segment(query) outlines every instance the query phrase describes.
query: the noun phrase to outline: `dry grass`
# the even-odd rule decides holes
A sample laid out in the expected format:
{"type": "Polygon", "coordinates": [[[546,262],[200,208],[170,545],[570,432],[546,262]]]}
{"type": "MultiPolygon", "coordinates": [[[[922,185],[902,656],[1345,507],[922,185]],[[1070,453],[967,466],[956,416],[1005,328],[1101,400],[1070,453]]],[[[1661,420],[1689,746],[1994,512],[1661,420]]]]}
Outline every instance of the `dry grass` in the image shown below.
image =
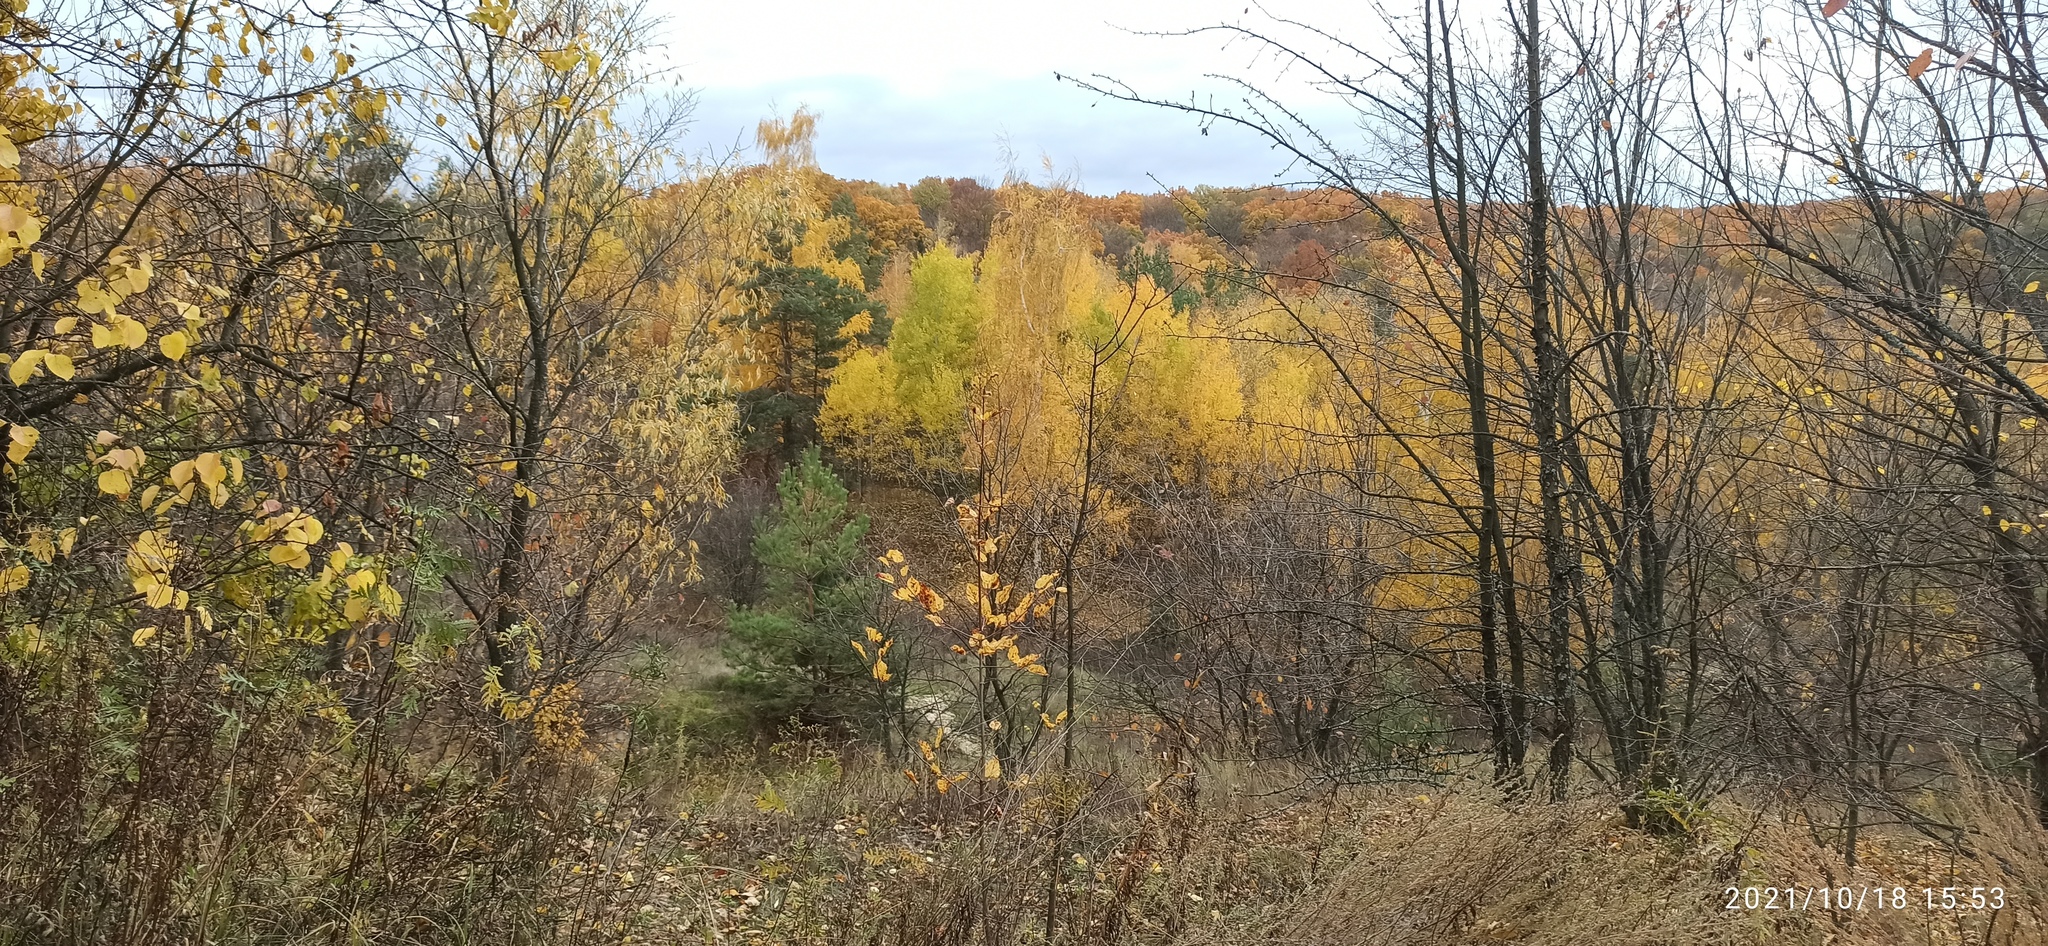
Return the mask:
{"type": "Polygon", "coordinates": [[[1510,942],[1537,944],[1704,944],[1772,942],[1879,946],[2042,942],[2043,902],[2029,895],[2048,874],[2048,838],[2015,800],[1981,783],[1960,786],[1951,803],[1978,828],[1960,848],[1906,835],[1869,840],[1854,872],[1799,822],[1729,806],[1696,822],[1692,837],[1653,837],[1627,829],[1609,801],[1508,804],[1484,786],[1426,795],[1389,789],[1266,794],[1225,769],[1165,779],[1135,775],[1040,781],[978,796],[963,788],[940,800],[865,759],[835,765],[813,758],[775,772],[757,769],[733,779],[707,772],[681,782],[691,813],[686,857],[709,881],[693,889],[710,904],[664,912],[692,919],[640,934],[655,942],[679,935],[716,943],[1002,944],[1067,943],[1424,946],[1510,942]],[[2003,885],[2009,908],[1994,915],[1926,911],[1729,911],[1728,886],[1879,885],[1909,886],[1917,904],[1922,885],[2003,885]],[[774,784],[781,805],[764,811],[763,784],[774,784]]]}
{"type": "MultiPolygon", "coordinates": [[[[762,754],[676,755],[621,783],[609,758],[569,765],[526,783],[393,782],[370,805],[342,806],[347,780],[281,788],[305,808],[218,864],[232,882],[175,885],[159,914],[171,920],[119,943],[351,944],[842,944],[866,946],[1024,946],[1055,943],[1147,946],[1460,946],[1508,942],[1559,946],[1772,943],[1854,946],[2048,943],[2048,835],[2004,785],[1966,778],[1929,806],[1966,832],[1947,841],[1898,832],[1867,837],[1854,870],[1795,812],[1725,802],[1694,818],[1690,836],[1661,838],[1627,829],[1610,799],[1509,803],[1481,781],[1447,788],[1306,789],[1298,771],[1209,763],[1174,770],[1123,760],[1121,770],[962,783],[943,796],[872,754],[836,752],[823,741],[794,741],[762,754]],[[1729,886],[1908,886],[1917,905],[1904,911],[1728,911],[1729,886]],[[2009,906],[1996,914],[1926,911],[1920,888],[2003,885],[2009,906]]],[[[0,944],[88,942],[64,933],[60,905],[20,886],[0,895],[16,925],[0,922],[0,944]]],[[[0,878],[36,876],[31,860],[0,850],[0,878]]]]}

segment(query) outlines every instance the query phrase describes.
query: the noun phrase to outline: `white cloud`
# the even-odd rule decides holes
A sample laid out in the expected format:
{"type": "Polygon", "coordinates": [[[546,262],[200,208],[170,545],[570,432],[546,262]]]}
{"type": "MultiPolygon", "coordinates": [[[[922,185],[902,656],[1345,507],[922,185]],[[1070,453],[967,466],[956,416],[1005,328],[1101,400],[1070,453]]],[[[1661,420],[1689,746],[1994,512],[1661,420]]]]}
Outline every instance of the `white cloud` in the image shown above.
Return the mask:
{"type": "Polygon", "coordinates": [[[1242,0],[1050,0],[1028,6],[909,0],[891,3],[795,0],[686,7],[675,0],[654,0],[667,21],[664,56],[685,85],[701,90],[696,136],[707,145],[745,141],[759,118],[807,105],[822,116],[817,147],[821,165],[835,175],[894,183],[928,175],[999,178],[1004,172],[1003,141],[1029,176],[1039,179],[1041,155],[1092,192],[1156,189],[1148,174],[1167,185],[1267,183],[1284,165],[1263,143],[1245,132],[1220,129],[1203,136],[1191,117],[1106,99],[1053,78],[1056,73],[1113,75],[1147,91],[1175,97],[1218,88],[1204,73],[1234,71],[1248,66],[1248,51],[1223,47],[1218,37],[1135,36],[1130,30],[1170,31],[1238,19],[1248,11],[1242,0]]]}

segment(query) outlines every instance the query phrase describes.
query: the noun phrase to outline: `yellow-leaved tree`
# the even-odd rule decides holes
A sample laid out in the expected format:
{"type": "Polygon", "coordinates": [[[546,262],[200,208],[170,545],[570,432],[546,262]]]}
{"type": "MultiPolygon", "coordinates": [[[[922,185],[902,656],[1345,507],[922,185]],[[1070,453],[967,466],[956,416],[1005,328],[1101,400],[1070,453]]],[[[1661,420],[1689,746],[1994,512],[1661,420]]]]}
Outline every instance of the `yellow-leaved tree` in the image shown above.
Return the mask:
{"type": "Polygon", "coordinates": [[[703,260],[722,246],[713,208],[730,196],[730,177],[705,171],[694,185],[673,188],[683,100],[635,95],[646,76],[635,58],[648,25],[628,7],[564,3],[431,18],[413,125],[453,155],[417,195],[428,226],[421,259],[433,286],[420,322],[428,357],[417,362],[438,383],[426,385],[447,422],[420,432],[438,448],[419,470],[454,547],[478,553],[476,566],[447,575],[447,585],[478,624],[486,661],[486,700],[516,718],[620,644],[615,636],[640,608],[694,569],[682,537],[691,515],[720,496],[732,409],[722,401],[708,326],[736,297],[703,260]]]}
{"type": "MultiPolygon", "coordinates": [[[[471,844],[545,866],[549,839],[511,826],[531,821],[513,786],[580,770],[599,747],[584,725],[599,712],[583,685],[693,576],[691,529],[731,466],[733,413],[711,326],[743,297],[734,252],[764,240],[739,178],[719,163],[682,160],[671,147],[678,114],[648,96],[637,57],[647,24],[624,8],[563,2],[434,12],[344,5],[321,15],[287,5],[115,3],[26,17],[18,5],[0,13],[0,418],[0,929],[58,915],[72,941],[115,942],[135,930],[188,939],[233,925],[386,927],[419,892],[461,872],[471,844]],[[433,855],[417,844],[455,811],[486,812],[433,855]],[[484,750],[437,761],[415,751],[427,743],[484,750]]],[[[428,893],[459,913],[467,894],[428,893]]]]}

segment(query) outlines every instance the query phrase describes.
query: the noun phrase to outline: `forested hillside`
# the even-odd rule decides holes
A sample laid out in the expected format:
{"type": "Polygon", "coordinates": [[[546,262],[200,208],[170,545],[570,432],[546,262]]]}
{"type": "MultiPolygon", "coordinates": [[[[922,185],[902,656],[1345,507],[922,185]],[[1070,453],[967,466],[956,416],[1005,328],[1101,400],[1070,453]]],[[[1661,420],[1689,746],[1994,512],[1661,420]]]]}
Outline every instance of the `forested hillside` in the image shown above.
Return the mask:
{"type": "Polygon", "coordinates": [[[1105,77],[1062,82],[1270,142],[1285,184],[1096,195],[1044,174],[877,183],[837,178],[818,165],[819,114],[764,115],[751,148],[722,152],[693,137],[688,79],[662,70],[652,11],[598,0],[490,0],[477,6],[16,2],[0,12],[0,944],[2038,943],[2048,931],[2048,227],[2038,15],[2014,3],[1693,7],[1525,2],[1484,10],[1382,6],[1385,34],[1364,45],[1253,10],[1215,35],[1302,75],[1353,118],[1333,128],[1247,75],[1236,104],[1154,95],[1105,77]]]}

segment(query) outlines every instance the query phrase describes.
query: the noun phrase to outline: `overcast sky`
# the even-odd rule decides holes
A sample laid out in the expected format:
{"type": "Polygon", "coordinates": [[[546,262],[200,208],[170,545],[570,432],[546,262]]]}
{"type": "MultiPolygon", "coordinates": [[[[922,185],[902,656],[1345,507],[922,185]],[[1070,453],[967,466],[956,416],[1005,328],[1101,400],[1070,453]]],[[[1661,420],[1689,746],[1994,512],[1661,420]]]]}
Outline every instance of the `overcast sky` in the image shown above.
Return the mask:
{"type": "MultiPolygon", "coordinates": [[[[1044,157],[1087,192],[1153,191],[1160,185],[1254,185],[1271,182],[1284,165],[1266,145],[1246,133],[1221,129],[1203,136],[1188,116],[1108,100],[1054,79],[1054,73],[1113,75],[1144,91],[1176,98],[1218,87],[1204,72],[1237,72],[1250,65],[1250,51],[1223,48],[1218,39],[1135,36],[1129,30],[1167,31],[1239,19],[1247,12],[1243,0],[1036,0],[1031,4],[971,4],[948,0],[727,0],[717,3],[651,0],[667,21],[664,53],[686,86],[700,90],[695,135],[705,146],[749,141],[759,119],[806,105],[821,116],[816,151],[823,170],[844,178],[913,183],[924,175],[1000,178],[1005,171],[1005,144],[1019,166],[1037,180],[1044,157]]],[[[1299,7],[1334,27],[1327,5],[1267,3],[1274,13],[1299,7]]]]}

